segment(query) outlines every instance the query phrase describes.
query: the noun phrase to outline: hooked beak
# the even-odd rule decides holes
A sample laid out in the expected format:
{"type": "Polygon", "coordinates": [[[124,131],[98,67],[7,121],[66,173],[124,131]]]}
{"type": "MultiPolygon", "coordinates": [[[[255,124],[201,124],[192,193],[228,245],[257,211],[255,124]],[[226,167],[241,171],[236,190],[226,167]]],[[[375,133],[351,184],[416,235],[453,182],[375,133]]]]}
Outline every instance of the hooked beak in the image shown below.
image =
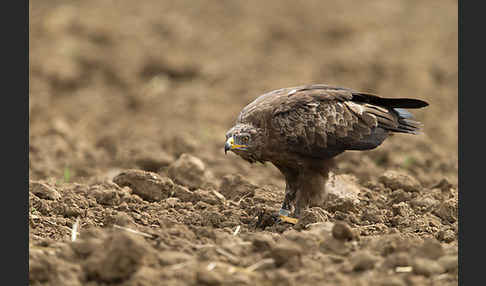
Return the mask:
{"type": "Polygon", "coordinates": [[[232,150],[238,149],[242,150],[246,150],[247,146],[245,145],[234,144],[234,139],[235,138],[231,137],[225,142],[224,148],[225,152],[226,155],[227,151],[232,150]]]}
{"type": "MultiPolygon", "coordinates": [[[[232,144],[232,142],[230,143],[230,139],[233,139],[231,136],[225,143],[224,148],[225,155],[226,155],[228,150],[231,150],[232,144]]],[[[231,140],[232,141],[234,140],[231,140]]]]}

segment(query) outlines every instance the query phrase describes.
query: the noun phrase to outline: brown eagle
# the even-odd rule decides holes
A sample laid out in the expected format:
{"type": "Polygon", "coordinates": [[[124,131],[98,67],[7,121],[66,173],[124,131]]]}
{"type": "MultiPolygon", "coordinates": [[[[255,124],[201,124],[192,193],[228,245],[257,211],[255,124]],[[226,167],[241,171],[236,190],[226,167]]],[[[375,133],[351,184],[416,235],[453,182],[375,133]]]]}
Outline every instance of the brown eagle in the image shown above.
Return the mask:
{"type": "Polygon", "coordinates": [[[333,165],[333,158],[347,150],[368,150],[376,148],[393,132],[415,134],[419,132],[420,123],[416,121],[406,108],[421,108],[428,105],[426,101],[406,98],[384,98],[346,88],[317,84],[311,85],[285,88],[265,93],[243,108],[238,117],[236,123],[226,134],[225,153],[230,150],[249,162],[271,162],[279,169],[285,178],[286,184],[285,197],[279,213],[281,220],[295,224],[302,210],[309,206],[320,204],[326,197],[325,183],[330,169],[333,165]],[[289,217],[293,209],[295,218],[289,217]]]}

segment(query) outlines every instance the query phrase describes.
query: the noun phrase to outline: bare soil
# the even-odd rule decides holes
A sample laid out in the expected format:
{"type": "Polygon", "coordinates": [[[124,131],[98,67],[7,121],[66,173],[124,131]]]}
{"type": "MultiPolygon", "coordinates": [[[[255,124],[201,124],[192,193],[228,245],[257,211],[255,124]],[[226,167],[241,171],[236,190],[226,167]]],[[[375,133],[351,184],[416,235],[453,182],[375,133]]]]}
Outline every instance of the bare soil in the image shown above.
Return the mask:
{"type": "Polygon", "coordinates": [[[29,192],[29,279],[31,285],[458,285],[457,74],[457,1],[316,1],[93,1],[51,1],[30,1],[29,192]],[[233,125],[239,110],[260,94],[275,89],[309,83],[327,83],[392,97],[413,97],[427,100],[431,106],[413,113],[424,125],[423,135],[395,135],[374,151],[345,153],[337,158],[337,168],[328,184],[331,194],[323,205],[306,210],[298,224],[275,223],[273,216],[283,200],[284,182],[280,173],[270,164],[251,165],[233,154],[223,155],[224,132],[233,125]]]}

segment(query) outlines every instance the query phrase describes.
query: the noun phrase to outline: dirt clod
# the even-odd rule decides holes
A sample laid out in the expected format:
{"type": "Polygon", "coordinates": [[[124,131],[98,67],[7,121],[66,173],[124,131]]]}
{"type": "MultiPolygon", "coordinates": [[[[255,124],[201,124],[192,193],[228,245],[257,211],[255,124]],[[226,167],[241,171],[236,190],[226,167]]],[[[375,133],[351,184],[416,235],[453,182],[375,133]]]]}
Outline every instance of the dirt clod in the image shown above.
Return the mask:
{"type": "Polygon", "coordinates": [[[432,212],[436,215],[445,221],[451,223],[453,223],[457,221],[457,204],[454,199],[453,201],[452,199],[444,202],[435,210],[432,212]]]}
{"type": "Polygon", "coordinates": [[[438,240],[443,241],[447,243],[454,241],[457,237],[456,238],[456,234],[453,230],[449,229],[446,229],[448,230],[442,230],[438,232],[437,237],[438,240]]]}
{"type": "Polygon", "coordinates": [[[191,189],[201,187],[203,183],[207,181],[207,174],[205,165],[202,160],[194,156],[187,154],[182,154],[176,161],[169,166],[168,173],[171,179],[177,183],[185,186],[191,189]]]}
{"type": "Polygon", "coordinates": [[[300,217],[298,222],[295,226],[295,228],[299,230],[303,229],[312,224],[318,223],[325,222],[330,220],[331,216],[327,211],[319,207],[314,207],[307,209],[303,210],[300,217]]]}
{"type": "Polygon", "coordinates": [[[402,189],[408,192],[418,192],[423,188],[418,180],[404,172],[389,170],[379,177],[379,181],[383,183],[387,187],[392,188],[390,189],[394,190],[402,189]]]}
{"type": "Polygon", "coordinates": [[[148,246],[142,237],[122,232],[114,232],[109,236],[100,244],[98,249],[94,250],[83,266],[89,278],[107,282],[119,282],[127,279],[137,271],[142,265],[144,256],[148,253],[148,246]]]}
{"type": "Polygon", "coordinates": [[[427,277],[429,277],[435,274],[439,274],[445,272],[445,271],[444,267],[440,265],[437,261],[429,259],[423,258],[415,258],[412,264],[414,273],[419,275],[423,275],[427,277]]]}
{"type": "Polygon", "coordinates": [[[240,174],[234,174],[236,175],[230,174],[232,175],[225,175],[222,179],[219,191],[222,194],[228,199],[237,200],[247,196],[252,196],[258,187],[252,184],[240,174]]]}
{"type": "Polygon", "coordinates": [[[55,189],[44,183],[36,181],[30,181],[29,184],[29,191],[39,197],[39,198],[51,200],[56,200],[60,198],[60,195],[55,189]]]}
{"type": "Polygon", "coordinates": [[[142,198],[149,201],[159,201],[163,199],[168,198],[172,189],[174,184],[170,178],[163,177],[155,173],[145,171],[135,170],[128,170],[121,173],[114,178],[112,181],[121,187],[127,186],[131,188],[134,194],[138,195],[142,198]]]}
{"type": "Polygon", "coordinates": [[[342,240],[349,241],[355,238],[356,236],[355,232],[345,223],[343,222],[336,222],[333,227],[332,229],[332,233],[333,237],[339,240],[342,240]]]}

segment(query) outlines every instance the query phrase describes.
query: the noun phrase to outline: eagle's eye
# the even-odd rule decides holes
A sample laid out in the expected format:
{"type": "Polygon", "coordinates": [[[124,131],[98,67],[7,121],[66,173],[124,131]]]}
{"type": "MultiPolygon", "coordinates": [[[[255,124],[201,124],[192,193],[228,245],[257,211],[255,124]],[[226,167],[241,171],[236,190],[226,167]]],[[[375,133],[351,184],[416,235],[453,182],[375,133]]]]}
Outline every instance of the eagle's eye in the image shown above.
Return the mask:
{"type": "Polygon", "coordinates": [[[241,140],[241,141],[243,144],[247,144],[249,140],[249,136],[243,136],[241,140]]]}

